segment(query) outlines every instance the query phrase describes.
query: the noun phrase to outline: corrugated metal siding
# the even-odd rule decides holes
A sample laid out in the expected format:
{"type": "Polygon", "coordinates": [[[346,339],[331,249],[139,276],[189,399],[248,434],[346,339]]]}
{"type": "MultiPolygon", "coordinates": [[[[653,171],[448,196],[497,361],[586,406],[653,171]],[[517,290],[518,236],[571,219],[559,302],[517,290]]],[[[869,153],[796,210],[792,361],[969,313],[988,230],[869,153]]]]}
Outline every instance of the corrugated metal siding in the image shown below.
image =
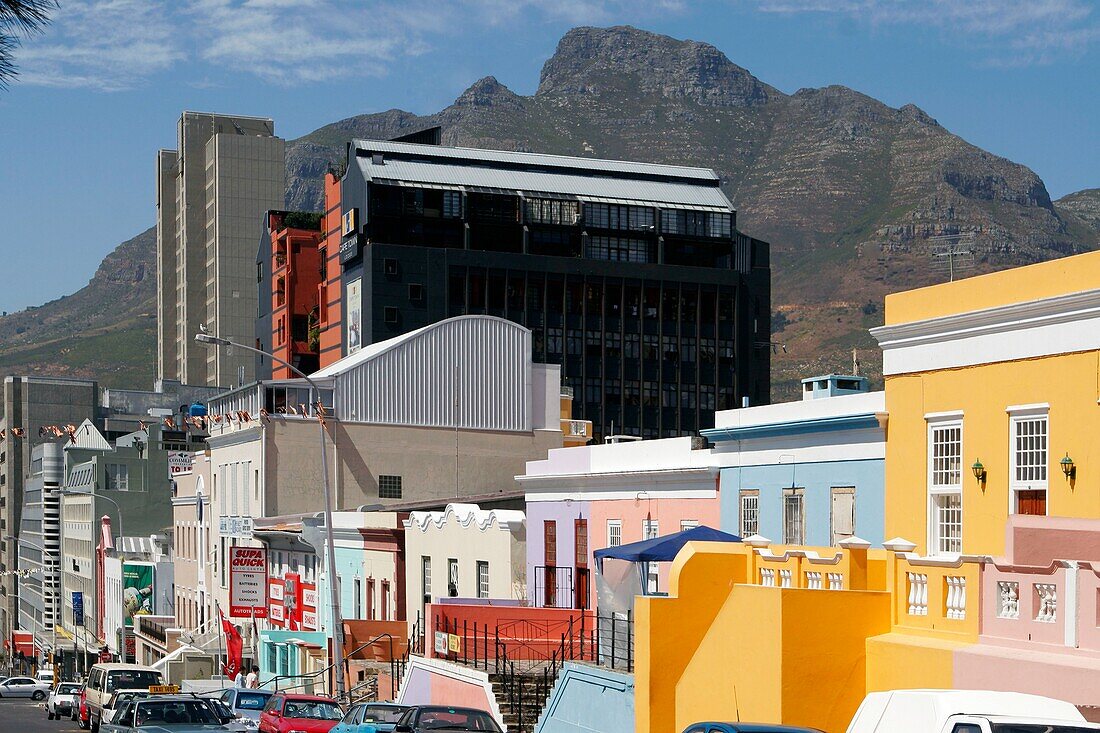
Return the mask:
{"type": "Polygon", "coordinates": [[[465,165],[390,159],[376,166],[370,158],[360,157],[355,160],[366,178],[383,182],[409,182],[528,193],[534,196],[541,192],[610,199],[623,202],[640,201],[670,206],[685,205],[712,207],[732,212],[733,206],[718,187],[703,185],[694,185],[690,182],[668,182],[533,171],[522,171],[465,165]]]}
{"type": "Polygon", "coordinates": [[[512,431],[531,431],[531,332],[525,328],[502,319],[485,316],[452,318],[420,331],[413,337],[336,376],[336,411],[342,421],[444,427],[461,428],[512,431]]]}

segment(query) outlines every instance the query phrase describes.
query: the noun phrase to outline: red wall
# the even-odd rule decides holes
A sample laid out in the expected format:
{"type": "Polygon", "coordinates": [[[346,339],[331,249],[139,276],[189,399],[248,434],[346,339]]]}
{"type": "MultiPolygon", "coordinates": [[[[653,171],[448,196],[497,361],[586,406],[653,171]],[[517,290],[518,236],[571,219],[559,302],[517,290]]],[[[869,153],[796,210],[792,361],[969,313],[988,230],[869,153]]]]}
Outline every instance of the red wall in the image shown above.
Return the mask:
{"type": "Polygon", "coordinates": [[[508,657],[513,660],[547,659],[562,647],[562,637],[574,640],[567,657],[573,659],[591,659],[596,637],[594,613],[576,609],[540,608],[525,606],[507,606],[430,604],[427,613],[432,622],[424,638],[426,656],[467,659],[475,657],[475,644],[477,658],[496,658],[496,643],[502,644],[508,657]],[[444,655],[434,652],[435,631],[442,631],[462,637],[461,652],[444,655]]]}
{"type": "Polygon", "coordinates": [[[333,174],[325,173],[325,212],[322,219],[323,253],[326,263],[326,279],[318,284],[318,300],[322,303],[320,327],[320,367],[323,368],[342,358],[342,313],[341,268],[339,257],[342,224],[341,217],[341,183],[333,174]]]}

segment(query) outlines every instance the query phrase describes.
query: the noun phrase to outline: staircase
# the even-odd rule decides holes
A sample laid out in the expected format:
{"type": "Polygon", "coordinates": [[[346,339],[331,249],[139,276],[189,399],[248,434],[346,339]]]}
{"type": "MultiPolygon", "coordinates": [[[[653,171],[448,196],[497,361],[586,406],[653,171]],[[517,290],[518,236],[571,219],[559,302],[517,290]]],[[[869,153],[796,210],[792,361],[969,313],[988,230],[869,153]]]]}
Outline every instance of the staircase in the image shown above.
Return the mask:
{"type": "Polygon", "coordinates": [[[506,730],[510,733],[532,733],[544,709],[556,681],[558,670],[540,664],[540,667],[524,672],[517,671],[508,675],[490,673],[488,677],[498,704],[506,730]]]}

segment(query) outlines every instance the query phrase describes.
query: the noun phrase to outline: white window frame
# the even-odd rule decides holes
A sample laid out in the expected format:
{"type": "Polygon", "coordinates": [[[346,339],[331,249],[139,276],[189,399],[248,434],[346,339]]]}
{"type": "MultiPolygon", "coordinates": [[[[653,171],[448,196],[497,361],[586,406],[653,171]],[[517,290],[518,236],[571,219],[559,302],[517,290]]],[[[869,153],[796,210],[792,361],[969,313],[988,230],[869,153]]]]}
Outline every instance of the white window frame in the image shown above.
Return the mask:
{"type": "Polygon", "coordinates": [[[622,521],[618,519],[609,519],[607,522],[607,548],[621,546],[622,542],[622,521]],[[615,539],[618,541],[613,542],[613,529],[617,531],[617,536],[615,539]]]}
{"type": "Polygon", "coordinates": [[[739,510],[738,517],[738,523],[739,533],[743,538],[754,535],[759,534],[759,519],[760,493],[758,489],[743,489],[739,492],[738,503],[739,510]],[[746,514],[750,510],[753,514],[752,521],[755,526],[750,532],[746,527],[746,514]],[[746,499],[751,499],[753,505],[751,509],[746,507],[746,499]]]}
{"type": "Polygon", "coordinates": [[[680,532],[686,531],[690,529],[696,528],[700,526],[700,521],[693,519],[682,519],[680,522],[680,532]]]}
{"type": "Polygon", "coordinates": [[[1018,495],[1021,490],[1042,490],[1046,495],[1046,512],[1048,516],[1050,509],[1049,480],[1051,463],[1049,405],[1045,404],[1014,406],[1005,409],[1009,416],[1009,464],[1008,468],[1009,486],[1009,514],[1018,514],[1018,495]],[[1044,424],[1045,431],[1042,437],[1042,448],[1045,452],[1045,462],[1040,466],[1043,476],[1039,479],[1018,479],[1017,472],[1019,468],[1017,444],[1017,430],[1021,424],[1040,421],[1044,424]]]}
{"type": "Polygon", "coordinates": [[[113,491],[129,491],[129,465],[122,463],[107,463],[105,466],[105,471],[107,482],[107,489],[113,491]]]}
{"type": "Polygon", "coordinates": [[[422,597],[430,597],[432,593],[432,560],[431,556],[425,555],[421,557],[421,575],[422,597]]]}
{"type": "Polygon", "coordinates": [[[476,571],[478,583],[478,599],[488,599],[490,596],[490,576],[489,561],[478,560],[476,563],[476,571]]]}
{"type": "Polygon", "coordinates": [[[926,445],[927,477],[926,526],[927,555],[961,554],[963,541],[961,516],[963,509],[963,484],[965,473],[965,432],[961,413],[952,413],[941,417],[927,420],[926,445]],[[935,454],[935,439],[936,431],[958,429],[958,471],[957,481],[940,483],[936,483],[935,454]],[[956,549],[941,549],[942,539],[938,517],[940,503],[944,497],[958,497],[960,515],[958,545],[956,549]]]}

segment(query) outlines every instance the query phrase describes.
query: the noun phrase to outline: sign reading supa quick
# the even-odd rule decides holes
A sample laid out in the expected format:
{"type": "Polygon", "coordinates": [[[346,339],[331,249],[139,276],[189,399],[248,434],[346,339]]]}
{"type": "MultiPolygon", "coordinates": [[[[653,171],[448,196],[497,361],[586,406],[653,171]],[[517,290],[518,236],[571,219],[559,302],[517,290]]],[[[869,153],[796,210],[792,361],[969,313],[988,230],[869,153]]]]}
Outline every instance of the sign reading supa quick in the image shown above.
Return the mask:
{"type": "Polygon", "coordinates": [[[235,546],[229,548],[230,592],[230,616],[239,617],[268,618],[268,585],[267,552],[265,548],[235,546]]]}
{"type": "Polygon", "coordinates": [[[150,564],[138,564],[124,563],[123,568],[123,596],[124,622],[127,628],[133,628],[135,615],[150,615],[154,614],[155,590],[155,567],[150,564]]]}

